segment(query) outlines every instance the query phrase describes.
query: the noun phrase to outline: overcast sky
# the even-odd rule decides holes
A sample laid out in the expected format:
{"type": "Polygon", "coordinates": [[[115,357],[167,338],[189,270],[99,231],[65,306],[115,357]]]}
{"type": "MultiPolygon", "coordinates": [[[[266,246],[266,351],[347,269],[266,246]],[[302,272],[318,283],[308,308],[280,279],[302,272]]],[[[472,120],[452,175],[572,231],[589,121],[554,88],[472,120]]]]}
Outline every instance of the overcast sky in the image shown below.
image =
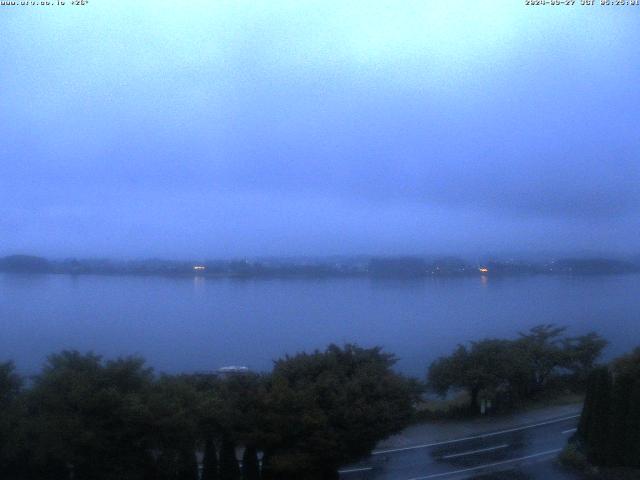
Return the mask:
{"type": "Polygon", "coordinates": [[[293,255],[574,251],[640,253],[640,7],[525,7],[523,1],[462,2],[146,1],[91,0],[86,7],[0,7],[0,254],[33,253],[48,256],[118,256],[211,257],[293,255]]]}

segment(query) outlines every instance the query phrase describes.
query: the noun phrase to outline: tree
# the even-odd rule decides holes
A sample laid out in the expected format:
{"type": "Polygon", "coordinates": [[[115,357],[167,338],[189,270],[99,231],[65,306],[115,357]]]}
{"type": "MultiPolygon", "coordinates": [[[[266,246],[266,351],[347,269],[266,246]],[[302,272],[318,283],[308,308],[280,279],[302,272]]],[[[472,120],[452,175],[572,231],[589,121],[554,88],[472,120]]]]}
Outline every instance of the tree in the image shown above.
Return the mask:
{"type": "Polygon", "coordinates": [[[33,475],[38,478],[65,478],[73,473],[76,478],[113,479],[136,479],[144,475],[148,467],[149,446],[148,429],[149,416],[146,407],[146,394],[152,379],[152,371],[144,366],[144,361],[138,358],[126,358],[104,363],[101,357],[89,353],[84,355],[74,351],[65,351],[50,357],[26,398],[28,413],[27,425],[28,435],[32,439],[30,447],[33,475]]]}
{"type": "Polygon", "coordinates": [[[530,370],[530,381],[528,394],[536,393],[543,389],[552,373],[556,368],[566,364],[566,355],[562,347],[562,341],[560,336],[566,329],[566,327],[558,327],[551,324],[544,324],[533,327],[526,333],[520,333],[520,338],[517,343],[522,353],[526,358],[528,366],[530,370]]]}
{"type": "Polygon", "coordinates": [[[15,372],[15,368],[12,362],[0,363],[0,478],[11,478],[12,475],[16,475],[21,466],[19,457],[21,452],[17,450],[15,441],[18,434],[18,428],[19,408],[17,400],[21,390],[22,380],[15,372]]]}
{"type": "MultiPolygon", "coordinates": [[[[430,387],[437,393],[443,396],[447,394],[451,387],[468,388],[470,391],[473,387],[473,382],[469,382],[464,373],[468,372],[470,368],[470,354],[467,348],[463,345],[459,345],[454,352],[448,357],[442,356],[430,364],[428,371],[428,382],[430,387]]],[[[470,404],[475,405],[474,399],[470,404]]]]}
{"type": "Polygon", "coordinates": [[[199,419],[201,435],[205,440],[205,446],[208,439],[217,439],[221,444],[219,465],[221,478],[236,478],[240,471],[235,454],[235,447],[241,445],[248,446],[247,451],[255,453],[257,446],[263,445],[270,434],[264,427],[263,422],[265,407],[264,401],[265,395],[265,376],[249,373],[243,373],[224,377],[208,376],[192,376],[192,382],[201,395],[201,402],[199,408],[199,419]]]}
{"type": "Polygon", "coordinates": [[[488,339],[476,342],[472,342],[470,350],[464,346],[459,346],[450,357],[442,357],[432,363],[428,372],[428,382],[431,388],[439,394],[444,395],[453,387],[467,389],[470,399],[469,406],[470,411],[477,411],[480,395],[491,398],[511,403],[520,383],[522,378],[526,376],[525,366],[522,362],[522,358],[514,343],[508,340],[492,339],[488,339]]]}
{"type": "Polygon", "coordinates": [[[597,361],[608,342],[598,334],[594,332],[590,332],[584,335],[565,339],[562,341],[565,358],[563,360],[563,367],[571,371],[579,385],[585,385],[588,376],[595,366],[597,361]]]}
{"type": "Polygon", "coordinates": [[[472,342],[469,347],[460,344],[451,355],[439,358],[430,365],[428,372],[428,384],[432,390],[443,396],[452,388],[461,388],[467,390],[470,399],[469,408],[470,412],[476,412],[480,398],[495,401],[498,407],[503,405],[509,407],[544,391],[555,384],[549,380],[561,380],[565,386],[572,384],[567,380],[566,369],[570,370],[574,376],[585,377],[579,383],[583,386],[588,372],[592,369],[606,342],[595,333],[573,338],[560,338],[565,328],[552,325],[539,325],[520,335],[517,340],[488,339],[472,342]]]}
{"type": "Polygon", "coordinates": [[[204,453],[203,460],[203,465],[202,480],[219,480],[218,469],[218,462],[216,448],[213,439],[209,436],[205,441],[204,453]]]}
{"type": "Polygon", "coordinates": [[[190,446],[181,450],[178,455],[178,466],[176,478],[178,480],[198,480],[198,471],[197,460],[194,449],[190,446]]]}
{"type": "Polygon", "coordinates": [[[613,466],[623,466],[628,446],[628,421],[630,406],[630,393],[633,389],[634,383],[634,378],[627,372],[621,372],[616,375],[611,388],[611,397],[610,418],[608,426],[609,433],[606,445],[607,447],[607,464],[613,466]]]}
{"type": "Polygon", "coordinates": [[[239,480],[241,476],[240,468],[236,456],[234,442],[228,437],[223,437],[220,456],[220,480],[239,480]]]}
{"type": "Polygon", "coordinates": [[[244,374],[232,375],[221,379],[216,383],[214,395],[218,397],[216,411],[212,412],[217,427],[223,437],[235,445],[245,445],[258,446],[264,444],[269,434],[264,427],[263,416],[266,407],[266,377],[251,373],[244,374]]]}
{"type": "Polygon", "coordinates": [[[406,426],[412,411],[412,390],[408,381],[390,369],[396,361],[394,356],[382,352],[380,348],[364,349],[350,344],[342,348],[331,344],[325,351],[287,357],[276,361],[269,386],[265,415],[269,431],[275,434],[267,448],[268,467],[278,479],[299,478],[301,472],[305,472],[306,478],[337,478],[337,467],[369,453],[378,441],[406,426]]]}
{"type": "Polygon", "coordinates": [[[242,472],[243,480],[259,480],[260,477],[259,472],[259,465],[257,455],[257,450],[255,446],[250,445],[246,447],[243,455],[242,468],[242,472]]]}
{"type": "Polygon", "coordinates": [[[629,402],[630,406],[627,419],[627,426],[625,438],[627,443],[627,447],[625,451],[624,460],[624,465],[634,468],[640,468],[640,378],[636,377],[633,388],[630,393],[630,398],[629,402]]]}
{"type": "Polygon", "coordinates": [[[598,369],[594,370],[594,379],[592,383],[593,393],[591,417],[592,421],[588,431],[587,444],[588,442],[587,456],[592,463],[599,465],[607,465],[608,455],[607,457],[611,415],[611,401],[612,379],[611,374],[606,366],[598,369]]]}
{"type": "Polygon", "coordinates": [[[154,451],[158,453],[158,470],[161,474],[163,479],[172,480],[195,480],[198,476],[195,453],[199,430],[198,425],[197,405],[200,401],[200,396],[187,377],[163,375],[153,386],[149,398],[149,411],[153,420],[152,427],[154,434],[152,438],[154,451]]]}
{"type": "Polygon", "coordinates": [[[597,375],[595,371],[592,371],[587,378],[587,385],[585,397],[580,418],[577,429],[577,433],[579,437],[586,441],[588,441],[593,423],[594,408],[596,395],[596,383],[597,375]]]}
{"type": "Polygon", "coordinates": [[[584,446],[588,459],[593,465],[631,467],[640,467],[640,348],[629,354],[617,359],[608,366],[599,367],[593,370],[588,379],[586,398],[577,433],[584,446]]]}
{"type": "Polygon", "coordinates": [[[0,408],[4,409],[10,405],[16,398],[20,391],[22,384],[22,380],[15,372],[15,367],[13,362],[0,363],[0,408]]]}
{"type": "Polygon", "coordinates": [[[197,435],[199,443],[203,450],[202,480],[219,480],[219,463],[216,442],[220,436],[221,428],[220,423],[221,417],[220,413],[223,409],[224,402],[220,395],[219,380],[215,374],[195,374],[193,375],[184,375],[183,379],[197,392],[197,403],[193,406],[197,421],[197,435]]]}
{"type": "Polygon", "coordinates": [[[612,449],[610,450],[609,461],[615,465],[633,467],[640,467],[640,347],[631,353],[621,357],[614,361],[612,367],[614,379],[613,400],[611,428],[610,436],[612,449]]]}

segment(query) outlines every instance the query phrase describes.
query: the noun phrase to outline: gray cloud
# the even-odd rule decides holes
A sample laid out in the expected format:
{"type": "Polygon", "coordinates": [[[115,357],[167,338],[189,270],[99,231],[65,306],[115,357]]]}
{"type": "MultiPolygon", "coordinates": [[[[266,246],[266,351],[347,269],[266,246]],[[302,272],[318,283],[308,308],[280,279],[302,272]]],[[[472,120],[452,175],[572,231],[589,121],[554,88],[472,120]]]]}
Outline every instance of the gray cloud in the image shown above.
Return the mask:
{"type": "Polygon", "coordinates": [[[634,251],[638,249],[640,189],[639,137],[636,130],[640,60],[636,51],[611,46],[637,44],[640,30],[632,16],[609,12],[593,17],[578,9],[565,14],[534,13],[503,3],[473,17],[460,10],[415,4],[412,12],[329,4],[322,8],[217,6],[213,13],[199,7],[158,9],[115,2],[79,12],[58,11],[38,17],[26,11],[13,11],[1,20],[15,47],[0,52],[0,80],[5,89],[0,98],[0,226],[4,235],[0,253],[31,250],[44,254],[169,255],[216,255],[383,252],[500,249],[588,249],[634,251]],[[60,47],[49,51],[30,47],[43,42],[60,47]],[[80,43],[78,51],[62,47],[80,43]]]}

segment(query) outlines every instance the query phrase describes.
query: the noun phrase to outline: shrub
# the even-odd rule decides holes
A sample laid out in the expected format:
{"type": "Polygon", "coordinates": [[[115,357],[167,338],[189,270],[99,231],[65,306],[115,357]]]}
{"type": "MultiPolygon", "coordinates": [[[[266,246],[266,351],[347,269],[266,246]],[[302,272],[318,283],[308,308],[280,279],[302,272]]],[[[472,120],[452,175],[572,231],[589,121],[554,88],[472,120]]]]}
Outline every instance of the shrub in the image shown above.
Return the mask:
{"type": "Polygon", "coordinates": [[[580,471],[584,471],[588,469],[589,465],[587,461],[586,456],[580,450],[576,443],[569,443],[562,451],[559,456],[559,460],[561,464],[567,467],[580,471]]]}

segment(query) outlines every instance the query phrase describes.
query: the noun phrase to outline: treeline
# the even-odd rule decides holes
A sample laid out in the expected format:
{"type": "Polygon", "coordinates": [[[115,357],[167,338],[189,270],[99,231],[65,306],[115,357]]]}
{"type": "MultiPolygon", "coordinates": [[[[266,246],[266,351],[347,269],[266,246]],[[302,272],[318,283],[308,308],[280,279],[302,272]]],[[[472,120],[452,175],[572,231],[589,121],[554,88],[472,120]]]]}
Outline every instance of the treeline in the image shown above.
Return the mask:
{"type": "Polygon", "coordinates": [[[121,261],[115,261],[104,259],[80,259],[50,260],[41,257],[26,255],[13,255],[0,258],[0,272],[40,274],[47,273],[81,275],[85,274],[108,275],[124,275],[191,276],[196,275],[214,277],[247,278],[276,277],[316,277],[361,275],[365,273],[363,268],[351,262],[344,263],[310,262],[297,263],[287,262],[267,262],[236,260],[183,261],[154,259],[121,261]]]}
{"type": "Polygon", "coordinates": [[[578,448],[586,457],[589,463],[595,466],[640,468],[640,347],[633,352],[614,361],[611,365],[597,368],[590,376],[584,405],[576,437],[578,448]]]}
{"type": "MultiPolygon", "coordinates": [[[[424,386],[393,371],[395,357],[377,348],[365,349],[353,345],[330,346],[324,351],[285,357],[275,362],[270,373],[156,375],[141,358],[133,357],[105,360],[97,355],[66,351],[50,356],[37,377],[21,379],[11,362],[0,363],[0,478],[4,480],[177,480],[334,479],[338,468],[369,454],[379,441],[402,429],[412,420],[424,386]]],[[[621,360],[612,371],[598,370],[600,377],[590,376],[606,342],[595,332],[576,337],[565,337],[563,327],[540,325],[514,339],[486,339],[459,347],[449,356],[438,359],[429,368],[427,385],[443,396],[452,389],[465,389],[470,396],[466,412],[476,414],[481,406],[496,409],[513,408],[525,400],[560,389],[582,390],[591,377],[587,404],[597,418],[610,411],[604,422],[633,435],[633,431],[622,429],[624,414],[637,414],[639,389],[636,370],[624,366],[636,360],[621,360]],[[603,387],[594,394],[594,383],[611,386],[611,392],[603,387]],[[632,392],[628,398],[621,392],[632,392]]],[[[585,420],[583,431],[589,445],[613,438],[613,427],[605,435],[585,420]]]]}
{"type": "Polygon", "coordinates": [[[637,260],[627,261],[599,258],[584,258],[564,259],[548,262],[541,260],[533,263],[529,262],[500,261],[485,259],[481,264],[473,263],[454,257],[442,257],[430,259],[412,256],[388,257],[348,257],[313,259],[222,260],[188,261],[152,259],[121,261],[102,259],[79,259],[49,260],[41,257],[26,255],[13,255],[0,258],[0,272],[23,273],[50,273],[79,275],[88,274],[111,275],[205,276],[215,278],[275,278],[358,277],[409,279],[460,276],[499,276],[542,274],[581,275],[640,273],[640,264],[637,260]]]}
{"type": "Polygon", "coordinates": [[[432,390],[444,396],[453,389],[462,389],[469,393],[468,411],[474,413],[487,408],[500,410],[514,407],[537,396],[561,389],[579,391],[584,389],[588,377],[607,342],[596,333],[573,337],[564,336],[565,328],[552,325],[539,325],[513,339],[487,339],[471,343],[469,347],[461,344],[451,355],[439,358],[429,366],[427,381],[432,390]]]}
{"type": "Polygon", "coordinates": [[[203,480],[306,479],[338,478],[337,468],[369,453],[378,441],[402,429],[410,420],[417,390],[415,383],[391,370],[396,358],[378,348],[365,349],[352,345],[341,347],[332,345],[324,351],[287,357],[276,361],[271,373],[221,376],[211,374],[177,375],[155,375],[141,358],[123,358],[106,361],[97,355],[67,351],[50,356],[39,375],[27,382],[16,373],[12,363],[0,364],[0,477],[4,480],[196,480],[200,475],[203,480]]]}

